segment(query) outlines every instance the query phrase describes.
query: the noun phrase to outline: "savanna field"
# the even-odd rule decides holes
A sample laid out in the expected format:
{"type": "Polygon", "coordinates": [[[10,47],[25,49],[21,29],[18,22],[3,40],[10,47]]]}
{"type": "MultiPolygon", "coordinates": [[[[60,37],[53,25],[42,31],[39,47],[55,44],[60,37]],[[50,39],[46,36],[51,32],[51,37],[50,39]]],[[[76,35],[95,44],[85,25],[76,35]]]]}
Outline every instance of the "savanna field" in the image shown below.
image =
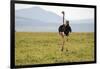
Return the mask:
{"type": "Polygon", "coordinates": [[[32,65],[37,64],[43,64],[60,63],[75,62],[90,61],[94,61],[94,34],[92,33],[71,33],[69,37],[69,40],[65,39],[66,41],[63,53],[61,50],[61,38],[58,33],[50,32],[16,32],[15,35],[15,64],[18,65],[27,65],[34,64],[32,65]],[[67,50],[68,48],[68,52],[67,50]]]}

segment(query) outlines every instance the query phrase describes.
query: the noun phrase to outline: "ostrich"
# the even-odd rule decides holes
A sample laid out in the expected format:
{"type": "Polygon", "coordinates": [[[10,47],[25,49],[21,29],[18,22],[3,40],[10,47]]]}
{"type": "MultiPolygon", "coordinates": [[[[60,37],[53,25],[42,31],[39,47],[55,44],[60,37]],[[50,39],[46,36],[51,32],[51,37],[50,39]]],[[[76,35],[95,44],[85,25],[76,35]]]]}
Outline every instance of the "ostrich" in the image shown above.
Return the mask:
{"type": "MultiPolygon", "coordinates": [[[[69,21],[67,19],[65,23],[64,22],[65,21],[64,18],[65,14],[64,11],[62,11],[63,17],[63,25],[60,25],[58,29],[59,33],[59,34],[62,38],[61,42],[62,40],[62,46],[61,51],[63,51],[65,42],[65,39],[64,39],[66,35],[68,37],[69,36],[69,32],[72,32],[71,28],[69,24],[69,21]]],[[[68,42],[68,39],[67,40],[68,42]]]]}

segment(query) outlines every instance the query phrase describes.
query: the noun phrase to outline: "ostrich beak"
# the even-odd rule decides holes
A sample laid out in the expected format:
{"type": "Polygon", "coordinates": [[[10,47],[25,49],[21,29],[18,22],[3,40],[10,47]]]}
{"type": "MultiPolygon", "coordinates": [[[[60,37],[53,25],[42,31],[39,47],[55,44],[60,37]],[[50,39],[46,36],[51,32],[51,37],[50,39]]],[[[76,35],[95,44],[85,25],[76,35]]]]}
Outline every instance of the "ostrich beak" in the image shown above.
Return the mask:
{"type": "Polygon", "coordinates": [[[62,11],[62,14],[64,14],[64,11],[62,11]]]}

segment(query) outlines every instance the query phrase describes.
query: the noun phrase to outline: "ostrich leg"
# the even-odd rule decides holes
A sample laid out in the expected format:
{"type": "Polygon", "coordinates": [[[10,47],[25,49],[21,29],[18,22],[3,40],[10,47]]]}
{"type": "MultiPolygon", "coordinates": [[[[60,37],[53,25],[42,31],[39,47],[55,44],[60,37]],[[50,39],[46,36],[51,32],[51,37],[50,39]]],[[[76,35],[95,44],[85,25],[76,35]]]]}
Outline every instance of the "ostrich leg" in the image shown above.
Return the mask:
{"type": "Polygon", "coordinates": [[[64,49],[64,46],[65,42],[64,35],[62,35],[62,46],[61,51],[65,50],[64,49]]]}

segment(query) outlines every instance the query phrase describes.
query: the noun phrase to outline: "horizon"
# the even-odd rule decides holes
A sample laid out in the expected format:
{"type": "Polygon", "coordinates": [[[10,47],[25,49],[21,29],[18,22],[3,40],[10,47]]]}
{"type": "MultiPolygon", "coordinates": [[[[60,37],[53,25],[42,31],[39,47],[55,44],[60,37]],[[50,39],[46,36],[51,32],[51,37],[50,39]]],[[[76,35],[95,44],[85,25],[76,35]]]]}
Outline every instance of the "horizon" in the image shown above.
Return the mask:
{"type": "MultiPolygon", "coordinates": [[[[16,32],[58,32],[59,25],[54,25],[52,26],[48,25],[50,26],[45,25],[47,26],[35,26],[29,25],[31,26],[16,26],[15,29],[16,32]]],[[[72,28],[72,32],[94,32],[94,24],[70,24],[71,28],[72,28]]]]}

